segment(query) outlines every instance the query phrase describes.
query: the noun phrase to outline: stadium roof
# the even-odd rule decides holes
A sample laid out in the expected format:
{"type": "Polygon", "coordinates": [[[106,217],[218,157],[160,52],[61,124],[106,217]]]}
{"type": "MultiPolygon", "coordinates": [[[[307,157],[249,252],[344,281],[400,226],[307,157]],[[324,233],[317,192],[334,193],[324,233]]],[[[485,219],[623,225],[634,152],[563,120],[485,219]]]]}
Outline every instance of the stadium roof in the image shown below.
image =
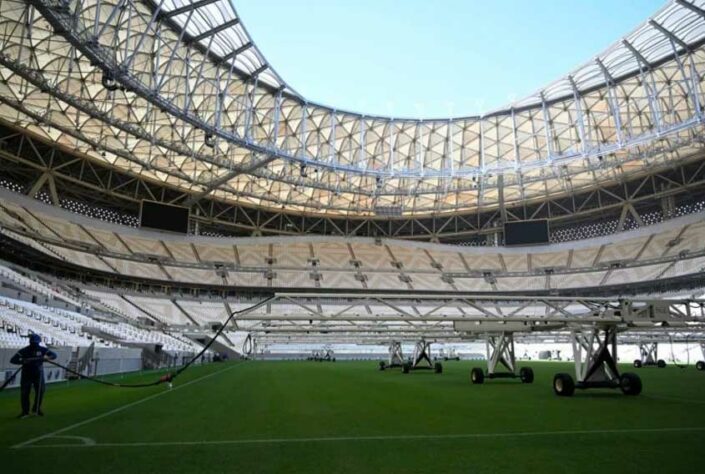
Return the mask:
{"type": "Polygon", "coordinates": [[[705,2],[672,1],[639,28],[584,65],[532,95],[484,116],[422,120],[359,115],[307,101],[288,85],[265,60],[229,0],[89,0],[70,5],[52,0],[3,1],[0,7],[0,118],[105,163],[189,192],[188,205],[207,196],[251,206],[334,216],[414,216],[475,211],[576,193],[610,182],[619,182],[660,167],[702,158],[703,80],[705,73],[705,2]]]}
{"type": "MultiPolygon", "coordinates": [[[[542,102],[571,98],[575,88],[581,92],[604,86],[613,81],[639,73],[642,68],[655,65],[662,61],[674,57],[673,40],[679,49],[700,44],[703,40],[702,10],[699,5],[684,0],[669,3],[651,19],[600,54],[570,73],[533,94],[488,115],[526,107],[541,106],[542,102]]],[[[257,75],[261,82],[277,89],[281,89],[310,105],[336,110],[336,108],[313,102],[300,95],[278,75],[248,33],[231,0],[146,0],[163,17],[171,19],[173,27],[185,31],[189,39],[197,41],[216,58],[250,75],[257,75]]],[[[451,118],[439,118],[447,121],[451,118]]]]}

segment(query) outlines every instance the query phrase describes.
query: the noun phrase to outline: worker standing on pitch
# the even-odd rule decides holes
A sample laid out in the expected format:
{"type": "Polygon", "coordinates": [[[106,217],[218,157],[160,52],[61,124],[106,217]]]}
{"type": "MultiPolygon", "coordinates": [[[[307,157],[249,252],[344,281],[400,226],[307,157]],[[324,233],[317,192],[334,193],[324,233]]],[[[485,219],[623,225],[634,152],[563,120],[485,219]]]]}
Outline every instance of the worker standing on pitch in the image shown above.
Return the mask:
{"type": "Polygon", "coordinates": [[[54,360],[58,357],[54,352],[45,347],[40,346],[41,338],[38,334],[30,334],[29,339],[30,345],[21,349],[11,358],[10,363],[17,365],[22,365],[20,387],[21,385],[21,400],[22,412],[18,418],[25,418],[29,416],[30,394],[32,387],[34,387],[35,397],[32,412],[39,416],[43,416],[41,406],[45,389],[45,382],[43,368],[43,364],[44,360],[54,360]]]}

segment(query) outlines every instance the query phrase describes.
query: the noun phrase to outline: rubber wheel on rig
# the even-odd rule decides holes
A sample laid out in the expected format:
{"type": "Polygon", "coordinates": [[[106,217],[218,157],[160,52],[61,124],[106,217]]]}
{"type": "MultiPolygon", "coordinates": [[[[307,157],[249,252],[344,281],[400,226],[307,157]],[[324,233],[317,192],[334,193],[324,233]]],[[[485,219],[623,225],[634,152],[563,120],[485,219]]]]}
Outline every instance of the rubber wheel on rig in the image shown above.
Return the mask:
{"type": "Polygon", "coordinates": [[[642,384],[641,380],[639,376],[633,373],[623,373],[620,378],[620,388],[625,395],[635,396],[640,394],[642,390],[642,384]]]}
{"type": "Polygon", "coordinates": [[[437,361],[434,365],[434,372],[439,374],[442,373],[443,369],[442,363],[438,362],[437,361]]]}
{"type": "Polygon", "coordinates": [[[402,373],[407,374],[409,373],[411,368],[411,364],[407,362],[405,362],[402,366],[402,373]]]}
{"type": "Polygon", "coordinates": [[[633,366],[636,368],[641,368],[642,366],[642,364],[641,360],[637,360],[639,359],[635,360],[634,359],[633,366]]]}
{"type": "Polygon", "coordinates": [[[659,368],[665,368],[667,364],[666,363],[664,360],[660,359],[657,362],[658,369],[659,368]]]}
{"type": "Polygon", "coordinates": [[[697,370],[701,371],[705,371],[705,361],[698,361],[695,366],[697,370]]]}
{"type": "Polygon", "coordinates": [[[473,368],[471,371],[470,378],[472,383],[475,384],[482,384],[484,381],[484,373],[482,369],[478,368],[473,368]]]}
{"type": "Polygon", "coordinates": [[[522,383],[524,383],[528,384],[533,383],[534,379],[534,374],[532,369],[528,367],[522,367],[519,372],[519,376],[522,383]]]}
{"type": "Polygon", "coordinates": [[[559,373],[554,376],[553,383],[553,388],[556,395],[560,396],[564,396],[568,397],[573,395],[575,390],[575,384],[573,378],[569,374],[563,373],[559,373]]]}
{"type": "Polygon", "coordinates": [[[379,364],[379,369],[380,371],[384,371],[386,367],[386,363],[384,361],[380,361],[379,364]]]}

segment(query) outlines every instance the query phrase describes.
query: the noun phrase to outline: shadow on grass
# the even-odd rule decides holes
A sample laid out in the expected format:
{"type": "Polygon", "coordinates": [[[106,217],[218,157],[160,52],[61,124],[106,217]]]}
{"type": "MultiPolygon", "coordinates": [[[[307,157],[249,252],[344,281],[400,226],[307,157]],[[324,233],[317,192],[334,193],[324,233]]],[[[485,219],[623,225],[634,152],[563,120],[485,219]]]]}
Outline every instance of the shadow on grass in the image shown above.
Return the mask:
{"type": "Polygon", "coordinates": [[[584,391],[576,390],[575,394],[571,397],[560,397],[556,396],[557,399],[564,398],[566,399],[575,398],[602,399],[630,399],[637,400],[640,398],[637,396],[625,396],[622,392],[618,390],[597,392],[593,391],[584,391]]]}

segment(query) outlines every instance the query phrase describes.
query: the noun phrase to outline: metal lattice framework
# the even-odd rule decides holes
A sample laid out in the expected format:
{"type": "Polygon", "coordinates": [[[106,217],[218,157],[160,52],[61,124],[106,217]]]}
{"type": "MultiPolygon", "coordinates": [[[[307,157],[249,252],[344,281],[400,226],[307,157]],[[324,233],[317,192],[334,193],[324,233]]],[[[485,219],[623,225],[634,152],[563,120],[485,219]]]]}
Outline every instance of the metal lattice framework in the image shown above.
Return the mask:
{"type": "Polygon", "coordinates": [[[510,107],[483,116],[433,120],[411,120],[359,115],[312,103],[291,89],[263,58],[228,0],[133,0],[4,0],[0,6],[0,119],[38,134],[98,161],[185,192],[183,202],[192,206],[207,196],[227,203],[339,217],[410,216],[491,210],[509,204],[569,196],[655,170],[702,158],[703,83],[705,68],[705,13],[702,2],[677,0],[668,4],[641,27],[571,74],[510,107]]]}
{"type": "MultiPolygon", "coordinates": [[[[478,242],[487,242],[487,237],[501,231],[501,220],[549,219],[553,232],[587,222],[614,220],[619,223],[613,231],[623,231],[629,218],[641,226],[646,215],[664,210],[663,204],[684,205],[705,200],[705,160],[665,170],[653,170],[633,181],[617,184],[609,183],[586,192],[564,197],[549,198],[536,204],[523,203],[515,208],[505,208],[503,217],[499,210],[470,214],[459,214],[403,219],[387,219],[383,221],[373,218],[349,219],[332,216],[294,216],[282,209],[270,211],[223,202],[214,198],[203,198],[193,206],[192,219],[202,232],[227,235],[312,234],[335,235],[374,235],[385,237],[451,242],[473,238],[478,242]]],[[[88,156],[76,154],[57,143],[39,139],[32,134],[0,125],[0,174],[24,186],[23,192],[36,197],[38,190],[45,190],[52,203],[58,206],[64,202],[89,203],[111,209],[137,220],[140,200],[145,199],[173,203],[187,198],[190,194],[140,175],[134,175],[118,167],[96,162],[88,156]]]]}
{"type": "Polygon", "coordinates": [[[625,341],[646,337],[657,340],[669,337],[667,331],[676,335],[678,341],[690,337],[692,342],[702,337],[695,335],[705,328],[705,301],[680,299],[668,300],[639,300],[600,298],[481,296],[456,294],[429,296],[421,294],[414,296],[393,294],[375,295],[356,293],[341,295],[294,293],[278,293],[267,304],[270,309],[256,308],[238,315],[235,319],[236,327],[248,332],[258,339],[270,341],[289,341],[362,340],[375,342],[422,339],[450,341],[484,339],[488,334],[514,333],[529,340],[539,337],[565,339],[566,332],[582,328],[611,326],[627,332],[628,337],[625,341]]]}

